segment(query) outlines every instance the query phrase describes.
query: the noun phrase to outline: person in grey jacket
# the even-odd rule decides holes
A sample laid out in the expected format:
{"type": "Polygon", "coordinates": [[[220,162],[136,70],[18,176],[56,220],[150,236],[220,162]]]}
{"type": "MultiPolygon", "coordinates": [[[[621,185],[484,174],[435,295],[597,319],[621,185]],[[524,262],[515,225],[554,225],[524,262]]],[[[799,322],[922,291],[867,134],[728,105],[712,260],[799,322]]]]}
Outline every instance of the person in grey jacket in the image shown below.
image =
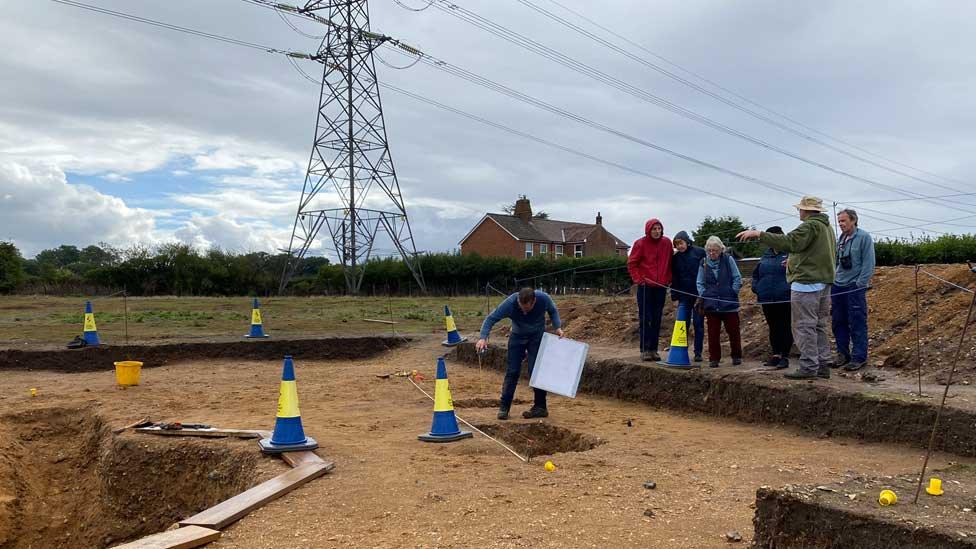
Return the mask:
{"type": "Polygon", "coordinates": [[[854,209],[845,209],[836,216],[841,233],[837,241],[836,266],[836,278],[831,290],[831,304],[832,330],[836,341],[837,355],[833,367],[843,367],[847,371],[857,371],[864,367],[867,361],[868,343],[868,335],[866,294],[875,270],[875,252],[872,238],[869,233],[858,228],[858,215],[854,209]]]}

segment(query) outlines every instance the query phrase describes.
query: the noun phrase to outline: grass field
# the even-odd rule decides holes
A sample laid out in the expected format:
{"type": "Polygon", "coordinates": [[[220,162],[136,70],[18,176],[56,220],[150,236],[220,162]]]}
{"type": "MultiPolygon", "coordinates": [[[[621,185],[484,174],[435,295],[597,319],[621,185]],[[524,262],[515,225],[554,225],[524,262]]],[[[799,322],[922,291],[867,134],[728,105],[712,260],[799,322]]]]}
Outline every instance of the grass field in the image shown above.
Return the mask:
{"type": "MultiPolygon", "coordinates": [[[[444,330],[443,305],[449,305],[460,331],[472,336],[482,324],[488,306],[485,296],[477,297],[434,297],[412,298],[352,297],[269,298],[260,302],[265,331],[275,337],[318,337],[340,335],[375,335],[392,333],[390,324],[368,322],[363,319],[385,320],[396,322],[397,332],[408,334],[432,333],[444,330]]],[[[207,298],[149,297],[128,299],[128,334],[131,342],[173,341],[201,339],[238,338],[249,331],[251,299],[245,297],[223,298],[207,298]]],[[[40,296],[7,296],[0,299],[0,347],[15,347],[34,344],[63,344],[82,332],[84,299],[40,296]]],[[[121,344],[124,338],[125,322],[122,297],[92,299],[100,340],[110,344],[121,344]]],[[[573,301],[597,300],[601,298],[572,296],[573,301]]],[[[499,303],[501,296],[492,296],[489,303],[493,307],[499,303]]]]}

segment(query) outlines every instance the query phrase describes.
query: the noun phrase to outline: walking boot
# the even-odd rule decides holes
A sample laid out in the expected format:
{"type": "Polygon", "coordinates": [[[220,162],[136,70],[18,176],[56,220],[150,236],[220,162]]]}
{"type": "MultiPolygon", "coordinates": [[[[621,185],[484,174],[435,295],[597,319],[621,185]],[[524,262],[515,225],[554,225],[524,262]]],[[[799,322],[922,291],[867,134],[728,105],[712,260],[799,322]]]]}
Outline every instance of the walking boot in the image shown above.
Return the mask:
{"type": "Polygon", "coordinates": [[[644,361],[653,361],[652,353],[647,351],[642,351],[641,354],[641,360],[644,361]]]}
{"type": "Polygon", "coordinates": [[[737,366],[742,364],[742,359],[740,358],[733,358],[732,360],[732,364],[733,366],[737,366]]]}
{"type": "Polygon", "coordinates": [[[661,361],[662,359],[658,352],[656,351],[651,351],[650,353],[651,357],[650,361],[661,361]]]}
{"type": "Polygon", "coordinates": [[[501,420],[505,420],[509,419],[510,407],[511,409],[511,403],[504,403],[504,402],[500,404],[499,410],[497,415],[497,419],[501,420]]]}
{"type": "Polygon", "coordinates": [[[823,379],[830,379],[831,373],[831,368],[827,365],[823,365],[819,367],[817,373],[817,377],[823,379]]]}
{"type": "Polygon", "coordinates": [[[709,367],[712,368],[718,368],[720,364],[720,362],[718,361],[710,361],[709,363],[709,367]]]}
{"type": "Polygon", "coordinates": [[[779,363],[775,367],[775,369],[780,370],[789,368],[789,359],[785,357],[781,359],[780,359],[779,363]]]}
{"type": "Polygon", "coordinates": [[[797,369],[797,370],[785,373],[783,378],[794,380],[804,380],[815,379],[818,377],[818,373],[810,372],[802,370],[797,369]]]}
{"type": "Polygon", "coordinates": [[[703,361],[703,358],[701,354],[695,354],[694,357],[694,362],[699,363],[703,361]]]}
{"type": "Polygon", "coordinates": [[[538,406],[534,406],[528,410],[524,411],[522,415],[524,419],[540,418],[544,418],[548,416],[548,412],[546,408],[536,407],[538,406]]]}
{"type": "Polygon", "coordinates": [[[770,367],[778,367],[783,359],[778,355],[773,355],[763,363],[763,366],[770,367]]]}
{"type": "Polygon", "coordinates": [[[859,370],[865,367],[866,362],[857,361],[853,361],[845,365],[843,369],[848,372],[854,372],[859,370]]]}
{"type": "Polygon", "coordinates": [[[838,368],[842,367],[846,365],[850,362],[850,357],[841,353],[837,353],[835,360],[831,363],[829,365],[830,368],[838,368]]]}

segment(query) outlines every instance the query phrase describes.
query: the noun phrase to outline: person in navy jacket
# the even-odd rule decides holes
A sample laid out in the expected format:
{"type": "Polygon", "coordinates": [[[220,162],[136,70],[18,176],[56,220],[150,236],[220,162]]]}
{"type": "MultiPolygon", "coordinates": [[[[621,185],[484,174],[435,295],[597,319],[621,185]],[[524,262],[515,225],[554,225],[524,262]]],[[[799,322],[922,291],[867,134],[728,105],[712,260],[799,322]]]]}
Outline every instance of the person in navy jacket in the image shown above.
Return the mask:
{"type": "Polygon", "coordinates": [[[698,296],[696,282],[701,262],[706,256],[705,249],[696,246],[686,231],[680,231],[674,236],[673,241],[676,250],[671,263],[672,270],[671,299],[681,305],[685,306],[689,309],[691,324],[694,330],[694,362],[701,362],[704,336],[704,318],[694,306],[698,296]]]}
{"type": "Polygon", "coordinates": [[[739,320],[739,292],[742,282],[742,278],[735,261],[731,256],[725,253],[725,246],[719,237],[713,235],[708,238],[705,245],[706,257],[701,263],[696,284],[700,296],[699,301],[707,323],[708,336],[709,366],[714,368],[719,366],[721,359],[721,347],[720,343],[721,327],[723,324],[729,338],[733,366],[741,365],[742,359],[741,335],[739,320]]]}
{"type": "MultiPolygon", "coordinates": [[[[763,312],[768,327],[771,355],[764,365],[782,369],[789,368],[789,356],[793,343],[789,284],[786,278],[786,263],[789,254],[768,248],[764,253],[752,276],[751,287],[762,307],[763,312]]],[[[767,229],[766,233],[783,234],[783,230],[776,225],[767,229]]]]}

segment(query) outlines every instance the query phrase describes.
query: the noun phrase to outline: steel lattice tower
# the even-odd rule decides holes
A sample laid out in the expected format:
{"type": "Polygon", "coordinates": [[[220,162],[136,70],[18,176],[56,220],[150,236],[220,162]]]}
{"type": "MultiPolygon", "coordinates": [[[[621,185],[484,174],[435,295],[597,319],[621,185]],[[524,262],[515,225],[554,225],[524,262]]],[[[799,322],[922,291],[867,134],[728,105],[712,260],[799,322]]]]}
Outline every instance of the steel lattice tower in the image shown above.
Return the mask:
{"type": "Polygon", "coordinates": [[[343,266],[348,292],[357,294],[363,279],[365,264],[371,254],[377,235],[381,230],[387,234],[423,291],[425,287],[417,256],[416,248],[389,148],[373,55],[373,51],[389,38],[369,31],[368,0],[333,0],[329,1],[310,1],[299,11],[328,21],[328,30],[315,57],[324,65],[314,141],[288,251],[289,255],[280,283],[279,292],[283,291],[321,229],[325,228],[332,239],[334,253],[343,266]]]}

